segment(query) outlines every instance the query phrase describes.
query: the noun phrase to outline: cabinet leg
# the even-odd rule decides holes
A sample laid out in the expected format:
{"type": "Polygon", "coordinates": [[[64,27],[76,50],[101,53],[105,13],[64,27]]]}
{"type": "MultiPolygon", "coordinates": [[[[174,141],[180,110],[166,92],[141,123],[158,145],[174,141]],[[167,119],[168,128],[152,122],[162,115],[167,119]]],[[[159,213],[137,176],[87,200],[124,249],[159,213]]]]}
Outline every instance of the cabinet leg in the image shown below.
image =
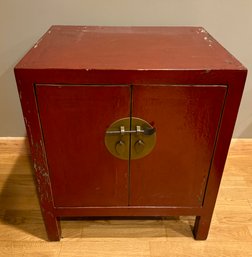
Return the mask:
{"type": "Polygon", "coordinates": [[[48,238],[49,241],[59,241],[61,237],[61,230],[60,223],[59,219],[50,213],[49,213],[45,215],[44,216],[44,222],[48,238]]]}
{"type": "Polygon", "coordinates": [[[201,216],[197,216],[195,222],[193,231],[194,237],[197,240],[206,240],[208,235],[209,230],[211,221],[211,216],[209,217],[201,216]]]}

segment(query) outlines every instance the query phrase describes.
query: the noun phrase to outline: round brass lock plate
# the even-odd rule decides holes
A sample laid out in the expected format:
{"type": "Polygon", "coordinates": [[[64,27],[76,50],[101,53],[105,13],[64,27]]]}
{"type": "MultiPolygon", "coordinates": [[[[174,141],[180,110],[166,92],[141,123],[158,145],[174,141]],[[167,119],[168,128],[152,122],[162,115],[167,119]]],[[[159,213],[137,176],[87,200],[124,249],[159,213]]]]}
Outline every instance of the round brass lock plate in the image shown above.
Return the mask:
{"type": "Polygon", "coordinates": [[[128,118],[123,118],[113,122],[107,130],[105,134],[105,144],[110,153],[119,159],[128,160],[129,158],[134,159],[138,159],[143,157],[147,155],[151,152],[155,145],[156,141],[156,132],[154,128],[146,121],[142,119],[134,117],[131,118],[127,117],[128,118]]]}

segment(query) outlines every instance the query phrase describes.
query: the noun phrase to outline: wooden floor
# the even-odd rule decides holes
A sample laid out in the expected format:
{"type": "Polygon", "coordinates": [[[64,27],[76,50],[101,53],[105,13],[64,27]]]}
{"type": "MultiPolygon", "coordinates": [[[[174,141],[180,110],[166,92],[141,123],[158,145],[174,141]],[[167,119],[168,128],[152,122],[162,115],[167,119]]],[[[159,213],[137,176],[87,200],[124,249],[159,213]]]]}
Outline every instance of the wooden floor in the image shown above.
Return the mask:
{"type": "Polygon", "coordinates": [[[192,236],[191,227],[194,221],[194,217],[185,217],[154,219],[83,220],[67,221],[62,221],[63,239],[59,242],[47,242],[34,185],[31,166],[28,153],[23,138],[8,139],[0,139],[0,256],[17,256],[22,257],[26,256],[41,257],[58,256],[63,257],[67,256],[76,257],[98,257],[105,256],[128,257],[132,256],[137,257],[157,257],[170,256],[189,257],[193,256],[230,257],[247,257],[252,256],[252,139],[233,140],[229,154],[208,239],[204,241],[195,241],[192,236]]]}

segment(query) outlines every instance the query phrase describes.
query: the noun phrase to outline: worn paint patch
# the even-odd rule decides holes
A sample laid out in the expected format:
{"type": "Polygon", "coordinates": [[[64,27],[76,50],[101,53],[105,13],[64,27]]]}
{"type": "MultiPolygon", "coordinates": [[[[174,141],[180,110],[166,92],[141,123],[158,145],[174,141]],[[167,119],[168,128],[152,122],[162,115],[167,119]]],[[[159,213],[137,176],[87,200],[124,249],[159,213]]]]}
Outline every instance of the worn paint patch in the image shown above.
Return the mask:
{"type": "Polygon", "coordinates": [[[31,127],[27,118],[24,116],[24,119],[27,130],[27,132],[29,135],[31,146],[35,145],[34,144],[34,142],[32,134],[31,127]]]}
{"type": "Polygon", "coordinates": [[[208,33],[202,28],[201,28],[198,30],[202,33],[208,33]]]}
{"type": "Polygon", "coordinates": [[[34,48],[34,49],[38,47],[40,42],[41,42],[43,38],[39,39],[36,43],[33,48],[34,48]]]}
{"type": "Polygon", "coordinates": [[[50,190],[50,180],[49,175],[46,164],[43,147],[42,141],[40,139],[40,143],[36,142],[34,148],[34,168],[36,173],[37,187],[38,188],[41,205],[46,204],[53,201],[52,200],[50,190]]]}

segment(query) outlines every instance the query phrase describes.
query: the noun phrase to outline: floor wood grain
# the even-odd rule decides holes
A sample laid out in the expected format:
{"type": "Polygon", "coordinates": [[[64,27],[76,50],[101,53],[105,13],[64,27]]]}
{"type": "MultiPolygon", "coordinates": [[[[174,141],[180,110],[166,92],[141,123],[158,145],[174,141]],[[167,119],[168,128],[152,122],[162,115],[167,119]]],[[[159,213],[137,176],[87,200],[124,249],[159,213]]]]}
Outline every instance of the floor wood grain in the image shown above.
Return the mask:
{"type": "Polygon", "coordinates": [[[105,219],[101,220],[89,219],[65,220],[61,222],[62,226],[63,237],[60,242],[46,242],[46,235],[41,215],[34,185],[28,145],[24,138],[0,138],[0,257],[11,256],[25,257],[30,256],[53,257],[83,256],[88,257],[120,256],[131,257],[164,257],[173,256],[177,257],[199,256],[220,257],[224,256],[247,257],[252,256],[252,139],[233,139],[229,153],[208,239],[204,241],[197,241],[193,239],[191,228],[195,217],[173,217],[146,219],[105,219]]]}

